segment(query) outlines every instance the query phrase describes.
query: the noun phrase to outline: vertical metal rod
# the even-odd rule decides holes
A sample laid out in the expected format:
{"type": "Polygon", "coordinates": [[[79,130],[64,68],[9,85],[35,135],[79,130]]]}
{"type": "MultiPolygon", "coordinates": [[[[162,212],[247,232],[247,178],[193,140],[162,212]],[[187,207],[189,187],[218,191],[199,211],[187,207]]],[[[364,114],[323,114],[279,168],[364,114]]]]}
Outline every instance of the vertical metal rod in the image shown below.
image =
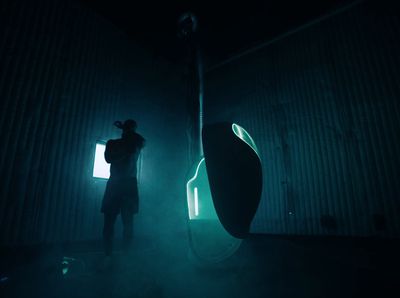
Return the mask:
{"type": "Polygon", "coordinates": [[[203,156],[202,136],[203,118],[203,109],[204,87],[204,71],[202,57],[200,48],[198,43],[196,43],[197,68],[198,74],[198,84],[199,84],[198,88],[199,92],[198,96],[199,104],[199,151],[200,157],[203,156]]]}

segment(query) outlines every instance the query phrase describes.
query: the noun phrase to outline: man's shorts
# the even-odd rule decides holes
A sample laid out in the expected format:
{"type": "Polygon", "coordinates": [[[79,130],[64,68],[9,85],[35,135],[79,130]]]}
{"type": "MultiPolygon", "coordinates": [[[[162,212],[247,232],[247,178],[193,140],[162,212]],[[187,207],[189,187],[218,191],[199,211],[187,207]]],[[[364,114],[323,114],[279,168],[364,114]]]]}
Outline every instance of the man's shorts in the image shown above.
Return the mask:
{"type": "Polygon", "coordinates": [[[105,192],[102,203],[101,212],[106,213],[110,212],[113,213],[120,213],[123,207],[127,212],[131,212],[134,214],[138,212],[138,207],[139,203],[138,192],[137,180],[135,177],[115,178],[110,177],[107,183],[105,192]]]}

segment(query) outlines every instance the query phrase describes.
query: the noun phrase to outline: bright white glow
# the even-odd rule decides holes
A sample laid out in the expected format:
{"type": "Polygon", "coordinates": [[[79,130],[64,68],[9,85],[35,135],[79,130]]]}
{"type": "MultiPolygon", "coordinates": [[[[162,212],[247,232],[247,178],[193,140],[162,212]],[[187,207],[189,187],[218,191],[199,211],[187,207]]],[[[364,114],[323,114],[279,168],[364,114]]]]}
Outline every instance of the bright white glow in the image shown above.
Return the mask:
{"type": "Polygon", "coordinates": [[[194,189],[195,208],[195,216],[198,216],[199,215],[198,196],[198,189],[196,186],[194,189]]]}
{"type": "Polygon", "coordinates": [[[110,175],[110,164],[107,164],[104,157],[105,147],[106,147],[104,144],[98,143],[96,145],[93,172],[93,177],[97,178],[101,178],[108,179],[110,175]]]}

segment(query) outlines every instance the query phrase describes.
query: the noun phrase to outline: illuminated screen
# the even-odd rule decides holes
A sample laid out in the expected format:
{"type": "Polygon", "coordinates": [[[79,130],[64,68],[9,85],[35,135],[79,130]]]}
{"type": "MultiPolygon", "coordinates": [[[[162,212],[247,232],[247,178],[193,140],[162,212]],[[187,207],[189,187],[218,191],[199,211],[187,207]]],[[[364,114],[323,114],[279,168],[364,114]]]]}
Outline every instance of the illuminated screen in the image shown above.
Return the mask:
{"type": "Polygon", "coordinates": [[[95,154],[93,172],[93,177],[98,178],[108,179],[110,175],[110,164],[106,163],[104,156],[105,148],[105,144],[101,143],[96,143],[95,154]]]}

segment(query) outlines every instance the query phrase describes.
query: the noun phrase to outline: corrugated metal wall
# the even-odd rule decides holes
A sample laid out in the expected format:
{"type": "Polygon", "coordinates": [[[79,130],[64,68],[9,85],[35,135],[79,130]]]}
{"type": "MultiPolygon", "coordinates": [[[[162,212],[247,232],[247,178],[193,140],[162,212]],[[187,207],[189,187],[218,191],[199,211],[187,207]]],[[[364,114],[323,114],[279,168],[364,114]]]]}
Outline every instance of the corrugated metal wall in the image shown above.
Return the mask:
{"type": "MultiPolygon", "coordinates": [[[[159,191],[158,187],[146,186],[166,176],[170,179],[178,179],[185,170],[184,164],[185,114],[179,104],[170,105],[171,101],[177,102],[185,96],[179,86],[180,82],[175,68],[134,45],[121,33],[109,23],[71,1],[55,0],[30,1],[26,0],[1,1],[0,12],[0,127],[1,139],[0,162],[1,179],[0,190],[0,244],[17,244],[92,239],[100,238],[102,219],[99,210],[105,182],[91,178],[96,140],[119,137],[118,132],[112,125],[113,121],[133,118],[138,121],[140,131],[149,143],[143,154],[142,192],[152,198],[157,197],[151,192],[159,191]],[[176,136],[178,141],[171,143],[167,134],[176,136]],[[161,170],[161,177],[153,175],[156,170],[161,170]]],[[[171,182],[168,191],[174,194],[182,186],[171,182]]],[[[161,203],[153,199],[148,207],[161,203]]]]}
{"type": "Polygon", "coordinates": [[[253,136],[262,156],[264,176],[264,186],[262,200],[252,227],[253,232],[278,234],[309,235],[400,236],[400,135],[400,29],[399,18],[385,2],[375,3],[371,1],[359,4],[270,44],[252,53],[241,57],[206,73],[205,110],[205,122],[228,120],[241,124],[253,136]]]}

